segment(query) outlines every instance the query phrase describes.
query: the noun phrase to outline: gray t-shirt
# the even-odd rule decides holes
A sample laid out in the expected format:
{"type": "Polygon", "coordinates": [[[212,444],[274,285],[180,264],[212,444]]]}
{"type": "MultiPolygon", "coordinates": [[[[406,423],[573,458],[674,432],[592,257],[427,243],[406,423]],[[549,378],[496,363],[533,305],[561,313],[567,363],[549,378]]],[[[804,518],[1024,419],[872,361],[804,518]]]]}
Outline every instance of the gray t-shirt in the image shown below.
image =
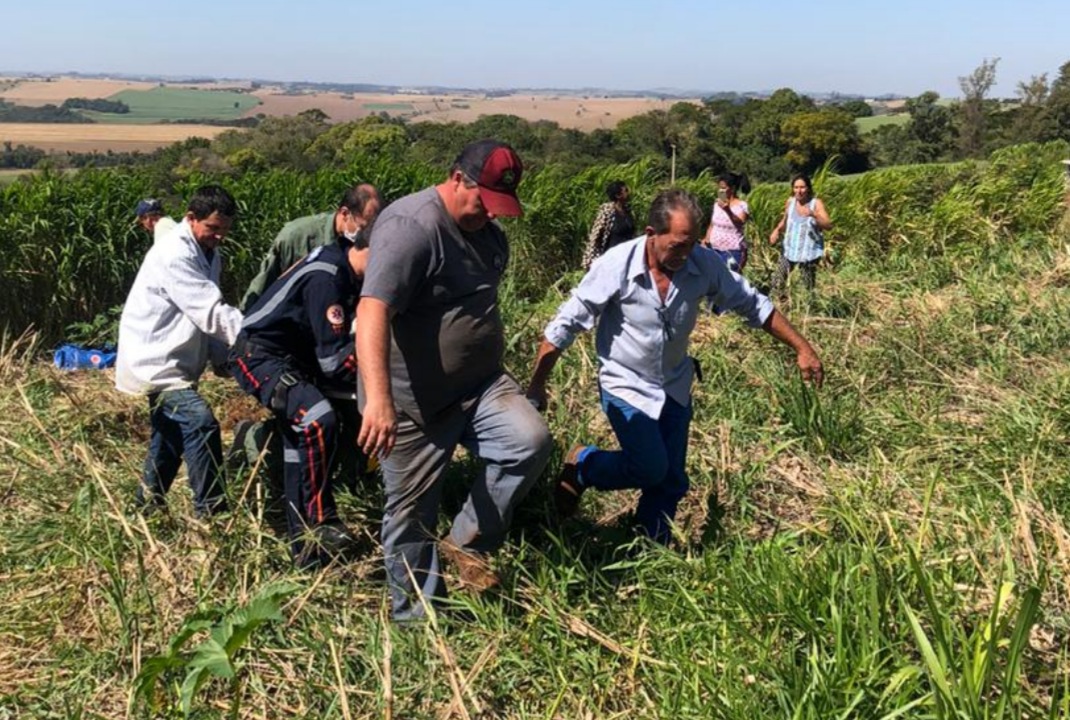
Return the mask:
{"type": "Polygon", "coordinates": [[[454,404],[470,399],[501,372],[504,349],[504,333],[498,306],[498,287],[508,260],[508,244],[502,228],[493,221],[477,232],[464,232],[449,215],[435,187],[405,197],[388,206],[375,223],[370,239],[370,254],[361,295],[382,300],[396,312],[392,321],[391,380],[396,408],[421,424],[454,404]]]}

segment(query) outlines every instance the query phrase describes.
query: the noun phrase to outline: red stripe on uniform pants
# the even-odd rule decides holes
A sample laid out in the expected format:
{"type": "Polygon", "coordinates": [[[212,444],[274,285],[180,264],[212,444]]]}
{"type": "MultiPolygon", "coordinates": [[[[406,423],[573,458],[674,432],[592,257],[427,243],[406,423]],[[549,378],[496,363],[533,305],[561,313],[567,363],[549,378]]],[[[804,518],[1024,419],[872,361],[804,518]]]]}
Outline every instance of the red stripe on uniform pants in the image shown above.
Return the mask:
{"type": "Polygon", "coordinates": [[[314,514],[313,510],[316,497],[318,493],[318,486],[316,478],[316,465],[313,444],[311,438],[311,425],[304,427],[304,432],[306,447],[306,460],[308,465],[307,470],[312,493],[306,506],[306,515],[311,519],[314,514]]]}
{"type": "Polygon", "coordinates": [[[254,389],[259,390],[261,385],[261,384],[248,368],[241,358],[237,358],[236,361],[243,374],[249,382],[253,385],[254,389]]]}
{"type": "Polygon", "coordinates": [[[317,507],[318,515],[318,522],[323,522],[324,517],[322,501],[323,488],[325,487],[328,469],[327,466],[327,455],[325,445],[325,440],[322,426],[317,420],[312,423],[315,428],[317,441],[319,449],[321,477],[325,480],[314,496],[317,507]]]}

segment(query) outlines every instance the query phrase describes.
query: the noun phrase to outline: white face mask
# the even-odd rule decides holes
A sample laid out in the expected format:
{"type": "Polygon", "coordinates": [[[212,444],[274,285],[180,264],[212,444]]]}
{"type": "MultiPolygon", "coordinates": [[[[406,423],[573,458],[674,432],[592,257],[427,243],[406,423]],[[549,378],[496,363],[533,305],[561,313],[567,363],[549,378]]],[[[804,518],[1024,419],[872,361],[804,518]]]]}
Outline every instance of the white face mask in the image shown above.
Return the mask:
{"type": "Polygon", "coordinates": [[[343,236],[351,243],[356,243],[357,239],[360,234],[359,228],[358,230],[351,232],[347,230],[343,232],[343,236]]]}

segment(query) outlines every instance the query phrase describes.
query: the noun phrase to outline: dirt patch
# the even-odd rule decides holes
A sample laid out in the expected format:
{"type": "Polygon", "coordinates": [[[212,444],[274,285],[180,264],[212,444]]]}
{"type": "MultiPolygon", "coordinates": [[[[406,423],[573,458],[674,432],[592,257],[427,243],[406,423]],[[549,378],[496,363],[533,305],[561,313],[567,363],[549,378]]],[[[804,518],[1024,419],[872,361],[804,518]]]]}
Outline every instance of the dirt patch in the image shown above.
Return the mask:
{"type": "Polygon", "coordinates": [[[804,528],[823,527],[827,524],[826,520],[818,518],[815,511],[828,495],[823,470],[797,456],[782,453],[771,466],[768,479],[755,485],[751,491],[751,500],[756,510],[753,524],[744,530],[744,534],[753,540],[764,540],[772,537],[785,528],[796,530],[804,528]]]}

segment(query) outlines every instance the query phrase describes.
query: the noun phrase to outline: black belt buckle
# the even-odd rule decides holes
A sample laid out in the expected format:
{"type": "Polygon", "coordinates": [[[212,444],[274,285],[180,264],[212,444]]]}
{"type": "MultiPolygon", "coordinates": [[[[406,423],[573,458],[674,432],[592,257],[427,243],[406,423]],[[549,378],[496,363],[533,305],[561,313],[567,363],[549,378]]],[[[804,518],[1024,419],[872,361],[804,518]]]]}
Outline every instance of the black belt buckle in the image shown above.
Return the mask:
{"type": "Polygon", "coordinates": [[[287,371],[281,374],[273,390],[271,400],[271,408],[273,412],[284,416],[287,410],[288,396],[290,389],[299,383],[299,378],[287,371]]]}

